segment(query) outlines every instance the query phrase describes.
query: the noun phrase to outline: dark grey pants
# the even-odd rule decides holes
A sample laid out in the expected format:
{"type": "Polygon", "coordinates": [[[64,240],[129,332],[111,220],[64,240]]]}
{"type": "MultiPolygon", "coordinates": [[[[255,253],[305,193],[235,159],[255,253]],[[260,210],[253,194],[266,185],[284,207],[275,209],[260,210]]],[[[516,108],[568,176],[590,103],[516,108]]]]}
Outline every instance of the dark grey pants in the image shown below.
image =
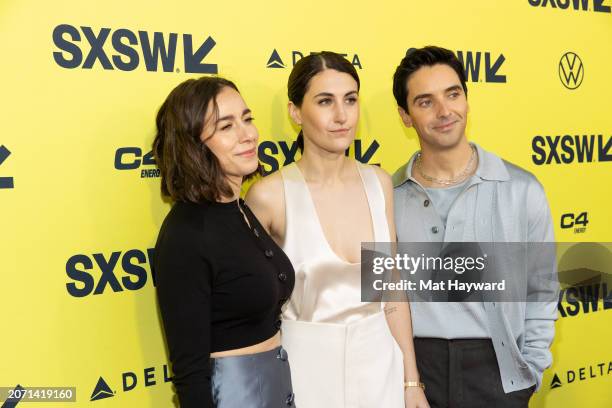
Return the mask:
{"type": "Polygon", "coordinates": [[[213,401],[217,408],[270,408],[295,407],[287,352],[281,346],[275,349],[265,352],[248,355],[223,357],[211,359],[211,370],[212,376],[211,380],[213,401]]]}
{"type": "Polygon", "coordinates": [[[451,340],[432,338],[415,338],[414,343],[417,365],[421,380],[426,386],[425,393],[431,408],[527,408],[529,400],[536,386],[506,394],[503,389],[498,365],[494,349],[490,339],[461,339],[451,340]]]}

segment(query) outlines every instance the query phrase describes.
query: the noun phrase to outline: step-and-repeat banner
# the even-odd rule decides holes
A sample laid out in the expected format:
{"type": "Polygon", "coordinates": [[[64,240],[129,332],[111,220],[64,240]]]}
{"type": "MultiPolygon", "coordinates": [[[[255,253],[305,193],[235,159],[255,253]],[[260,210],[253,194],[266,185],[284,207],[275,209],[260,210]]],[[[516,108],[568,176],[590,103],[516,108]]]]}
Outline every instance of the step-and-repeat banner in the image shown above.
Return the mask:
{"type": "MultiPolygon", "coordinates": [[[[403,128],[391,92],[393,71],[409,48],[434,44],[455,50],[467,69],[470,107],[468,138],[534,173],[544,185],[551,204],[558,241],[612,241],[610,172],[612,157],[612,23],[611,0],[419,1],[360,2],[307,1],[165,2],[108,0],[104,2],[5,0],[0,4],[1,92],[0,159],[0,387],[76,387],[76,403],[54,402],[49,406],[166,407],[174,403],[166,352],[150,266],[156,234],[170,205],[160,197],[159,174],[151,154],[155,113],[170,90],[185,79],[205,75],[222,75],[235,81],[253,112],[261,137],[259,157],[268,174],[296,159],[296,130],[287,114],[286,81],[294,63],[312,51],[330,50],[342,53],[355,66],[362,80],[360,125],[349,155],[393,172],[419,147],[415,131],[403,128]]],[[[553,365],[545,374],[542,389],[532,399],[531,407],[608,407],[612,405],[611,297],[604,273],[565,289],[560,293],[553,365]]]]}

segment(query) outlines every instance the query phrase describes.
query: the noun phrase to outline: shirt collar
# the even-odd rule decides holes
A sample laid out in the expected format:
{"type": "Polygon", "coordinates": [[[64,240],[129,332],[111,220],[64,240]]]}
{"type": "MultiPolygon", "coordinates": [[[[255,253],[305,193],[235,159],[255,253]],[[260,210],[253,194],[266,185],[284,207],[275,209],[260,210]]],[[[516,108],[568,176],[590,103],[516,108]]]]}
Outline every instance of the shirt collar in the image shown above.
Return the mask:
{"type": "MultiPolygon", "coordinates": [[[[470,143],[476,147],[479,160],[478,166],[474,174],[484,180],[495,181],[506,181],[510,180],[510,175],[502,159],[496,155],[485,150],[475,143],[470,143]]],[[[414,162],[419,152],[417,151],[412,156],[409,161],[397,170],[392,177],[394,187],[397,187],[403,184],[409,180],[416,182],[411,175],[414,162]]]]}

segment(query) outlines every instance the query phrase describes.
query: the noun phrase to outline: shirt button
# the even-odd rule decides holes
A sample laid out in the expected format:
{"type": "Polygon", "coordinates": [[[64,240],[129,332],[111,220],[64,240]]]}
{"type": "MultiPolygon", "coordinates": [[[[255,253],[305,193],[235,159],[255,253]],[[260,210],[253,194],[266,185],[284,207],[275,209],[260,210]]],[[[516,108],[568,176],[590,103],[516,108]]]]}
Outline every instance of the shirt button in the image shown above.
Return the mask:
{"type": "Polygon", "coordinates": [[[295,394],[294,393],[290,393],[286,400],[287,407],[288,406],[293,406],[294,398],[295,394]]]}
{"type": "Polygon", "coordinates": [[[278,279],[282,282],[285,282],[287,279],[287,275],[285,273],[281,273],[278,275],[278,279]]]}
{"type": "Polygon", "coordinates": [[[423,207],[428,207],[430,203],[430,200],[426,199],[423,204],[425,206],[423,207]]]}
{"type": "Polygon", "coordinates": [[[504,342],[502,340],[501,345],[504,346],[505,346],[504,342]]]}
{"type": "Polygon", "coordinates": [[[282,325],[282,321],[280,319],[276,321],[275,324],[278,330],[279,329],[280,329],[282,325]]]}
{"type": "Polygon", "coordinates": [[[439,232],[439,228],[437,226],[433,226],[431,229],[432,233],[437,234],[439,232]]]}
{"type": "Polygon", "coordinates": [[[259,231],[255,228],[254,227],[253,232],[256,237],[259,237],[260,236],[259,231]]]}
{"type": "Polygon", "coordinates": [[[266,249],[264,253],[267,258],[269,258],[273,257],[274,253],[273,250],[269,249],[266,249]]]}

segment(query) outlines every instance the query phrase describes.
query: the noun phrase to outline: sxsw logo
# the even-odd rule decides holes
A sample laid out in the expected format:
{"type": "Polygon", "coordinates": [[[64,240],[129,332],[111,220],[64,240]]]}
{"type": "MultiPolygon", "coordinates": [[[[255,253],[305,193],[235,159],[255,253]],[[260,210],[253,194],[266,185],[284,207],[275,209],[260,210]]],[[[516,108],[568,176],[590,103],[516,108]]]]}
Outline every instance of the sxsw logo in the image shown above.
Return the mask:
{"type": "MultiPolygon", "coordinates": [[[[103,294],[108,287],[114,292],[120,292],[125,290],[132,291],[138,290],[144,287],[148,279],[148,272],[145,266],[150,265],[154,255],[154,249],[150,248],[145,251],[137,249],[131,249],[124,252],[116,251],[106,255],[102,253],[95,253],[91,255],[81,254],[72,255],[67,261],[65,267],[66,275],[73,281],[66,283],[67,292],[74,297],[82,297],[103,294]]],[[[154,274],[151,268],[151,278],[153,286],[155,286],[154,274]]]]}
{"type": "Polygon", "coordinates": [[[116,150],[114,160],[114,168],[117,170],[133,170],[140,169],[140,178],[155,178],[160,177],[160,170],[154,166],[156,165],[153,155],[154,152],[150,151],[144,155],[142,149],[138,147],[122,147],[116,150]],[[139,169],[144,166],[151,166],[152,168],[139,169]]]}
{"type": "MultiPolygon", "coordinates": [[[[137,375],[141,372],[132,371],[128,371],[121,374],[122,392],[128,392],[141,386],[148,387],[157,385],[159,383],[167,383],[171,381],[170,372],[167,363],[160,368],[152,367],[148,367],[144,369],[141,376],[137,375]]],[[[118,393],[112,390],[108,383],[103,377],[100,376],[91,394],[90,401],[95,401],[113,397],[118,393]]]]}
{"type": "MultiPolygon", "coordinates": [[[[276,142],[270,141],[263,141],[258,148],[258,156],[263,165],[263,171],[264,175],[270,174],[295,161],[299,149],[296,141],[287,142],[283,141],[276,142]]],[[[364,145],[361,139],[356,139],[353,143],[352,150],[350,146],[345,152],[346,157],[352,155],[355,159],[363,163],[369,163],[380,146],[380,144],[375,140],[368,145],[364,145]]]]}
{"type": "Polygon", "coordinates": [[[574,10],[589,11],[607,13],[611,13],[611,7],[603,4],[607,1],[605,0],[528,0],[529,5],[536,7],[543,7],[558,8],[563,10],[572,9],[574,10]]]}
{"type": "MultiPolygon", "coordinates": [[[[457,57],[461,62],[464,68],[465,76],[468,82],[507,83],[506,75],[499,73],[505,61],[505,56],[502,54],[497,54],[489,52],[475,51],[466,51],[458,50],[456,53],[457,57]]],[[[411,48],[407,50],[406,55],[407,55],[416,48],[411,48]]]]}
{"type": "MultiPolygon", "coordinates": [[[[567,370],[564,377],[566,381],[566,384],[570,384],[576,381],[580,382],[590,380],[595,378],[607,376],[612,373],[612,361],[608,361],[577,368],[567,370]]],[[[558,374],[555,372],[550,385],[550,389],[561,388],[563,384],[558,374]]]]}
{"type": "MultiPolygon", "coordinates": [[[[274,48],[271,54],[266,65],[267,68],[287,68],[287,65],[285,61],[291,61],[293,67],[300,59],[304,57],[304,52],[295,50],[291,51],[291,57],[288,56],[283,60],[277,50],[274,48]]],[[[359,69],[363,69],[362,64],[359,57],[357,53],[338,53],[347,59],[354,67],[359,69]]],[[[311,55],[316,52],[310,52],[311,55]]]]}
{"type": "Polygon", "coordinates": [[[612,161],[612,152],[609,151],[612,146],[612,136],[608,136],[606,140],[602,134],[594,135],[569,135],[567,134],[563,136],[559,135],[555,136],[535,136],[532,140],[532,160],[534,164],[539,165],[580,163],[587,162],[608,162],[612,161]]]}
{"type": "MultiPolygon", "coordinates": [[[[607,283],[596,283],[572,286],[559,290],[558,309],[561,318],[578,316],[581,313],[585,314],[612,309],[612,291],[609,293],[607,283]]],[[[592,274],[597,272],[583,267],[584,274],[592,274]]]]}
{"type": "Polygon", "coordinates": [[[584,76],[584,66],[582,61],[578,55],[572,52],[566,52],[559,61],[559,77],[563,85],[568,89],[573,90],[578,88],[582,83],[584,76]]]}
{"type": "MultiPolygon", "coordinates": [[[[0,177],[0,189],[10,189],[14,188],[14,182],[13,177],[0,177]]],[[[5,160],[11,155],[11,153],[4,145],[0,145],[0,165],[2,165],[5,160]]]]}
{"type": "Polygon", "coordinates": [[[184,34],[170,33],[139,31],[135,32],[125,28],[113,29],[104,27],[97,30],[87,26],[76,27],[68,24],[60,24],[54,28],[52,35],[53,43],[59,50],[53,52],[53,58],[60,67],[68,69],[80,68],[85,69],[91,69],[95,66],[100,66],[105,70],[133,71],[143,64],[147,71],[180,72],[181,68],[177,66],[177,47],[180,37],[183,47],[182,70],[187,73],[210,74],[216,74],[218,70],[217,64],[203,62],[217,43],[209,36],[201,42],[195,40],[191,34],[184,34]]]}

